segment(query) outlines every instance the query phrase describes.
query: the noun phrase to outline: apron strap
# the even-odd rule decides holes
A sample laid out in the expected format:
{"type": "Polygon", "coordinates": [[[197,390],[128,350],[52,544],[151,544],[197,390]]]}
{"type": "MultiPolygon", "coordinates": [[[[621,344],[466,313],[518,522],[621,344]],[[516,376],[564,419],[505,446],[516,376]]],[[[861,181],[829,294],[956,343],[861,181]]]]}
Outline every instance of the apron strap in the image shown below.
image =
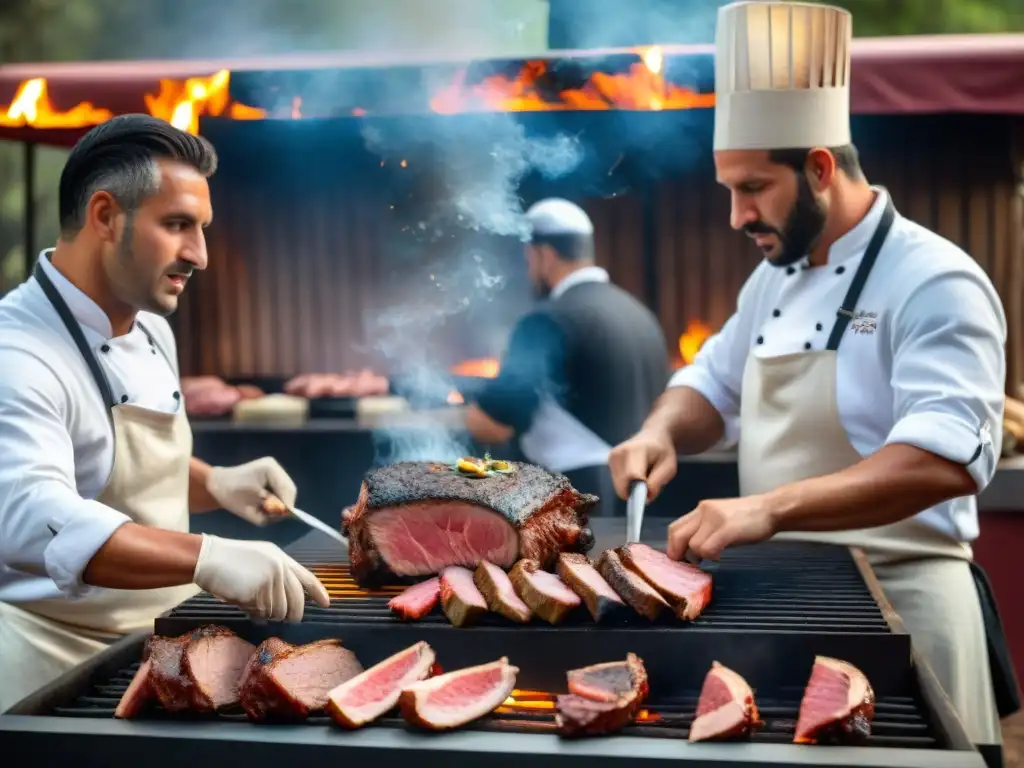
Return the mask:
{"type": "Polygon", "coordinates": [[[88,366],[104,400],[108,408],[112,408],[117,404],[108,380],[99,363],[94,352],[89,346],[81,329],[80,324],[76,321],[66,303],[38,262],[32,273],[48,299],[56,311],[88,366]]]}
{"type": "Polygon", "coordinates": [[[891,197],[889,197],[878,225],[870,241],[841,306],[837,311],[837,316],[826,346],[826,350],[837,351],[839,345],[849,320],[854,317],[855,309],[863,289],[895,219],[895,210],[891,197]]]}

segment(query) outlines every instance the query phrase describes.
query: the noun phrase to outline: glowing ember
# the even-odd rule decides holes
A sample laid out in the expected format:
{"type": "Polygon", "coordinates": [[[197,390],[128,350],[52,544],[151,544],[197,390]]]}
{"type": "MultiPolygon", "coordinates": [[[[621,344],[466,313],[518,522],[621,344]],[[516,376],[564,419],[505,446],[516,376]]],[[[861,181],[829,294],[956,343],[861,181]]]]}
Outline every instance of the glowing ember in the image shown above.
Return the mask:
{"type": "Polygon", "coordinates": [[[709,108],[715,105],[715,94],[704,94],[666,82],[662,73],[664,57],[661,49],[656,46],[635,49],[641,60],[632,64],[626,74],[610,74],[594,72],[582,88],[562,90],[558,94],[558,102],[541,94],[540,82],[549,74],[549,64],[542,60],[528,61],[515,77],[497,75],[485,78],[480,83],[470,84],[465,83],[466,69],[460,70],[453,83],[436,94],[430,101],[432,111],[445,114],[487,111],[510,111],[515,112],[573,110],[648,110],[709,108]]]}
{"type": "MultiPolygon", "coordinates": [[[[144,94],[144,100],[148,113],[192,134],[198,134],[199,119],[203,116],[226,117],[237,120],[265,119],[267,112],[232,101],[229,94],[230,73],[224,69],[210,76],[192,78],[185,80],[161,80],[157,94],[144,94]]],[[[89,102],[83,102],[64,112],[54,108],[48,97],[46,78],[35,78],[22,82],[8,110],[0,113],[0,127],[30,127],[42,129],[65,129],[88,128],[102,123],[115,116],[110,110],[97,107],[89,102]]]]}
{"type": "MultiPolygon", "coordinates": [[[[515,689],[507,699],[495,710],[496,714],[512,715],[518,713],[554,712],[557,695],[542,691],[525,690],[515,689]]],[[[636,723],[650,723],[657,722],[662,719],[660,715],[647,709],[640,709],[635,718],[636,723]]]]}
{"type": "Polygon", "coordinates": [[[463,361],[450,368],[453,375],[481,378],[496,378],[500,370],[500,362],[496,359],[479,359],[463,361]]]}
{"type": "Polygon", "coordinates": [[[686,329],[679,337],[679,348],[682,364],[687,365],[692,363],[704,342],[713,334],[713,330],[702,322],[694,320],[689,322],[686,329]]]}

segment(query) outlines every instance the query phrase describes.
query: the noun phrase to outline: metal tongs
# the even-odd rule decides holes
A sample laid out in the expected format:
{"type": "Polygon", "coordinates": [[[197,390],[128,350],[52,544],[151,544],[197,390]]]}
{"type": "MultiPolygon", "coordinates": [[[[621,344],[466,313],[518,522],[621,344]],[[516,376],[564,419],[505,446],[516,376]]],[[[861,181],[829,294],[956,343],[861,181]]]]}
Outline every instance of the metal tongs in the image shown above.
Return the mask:
{"type": "Polygon", "coordinates": [[[648,491],[648,487],[646,481],[635,481],[631,487],[627,503],[627,521],[626,540],[627,544],[640,542],[643,521],[648,491]]]}

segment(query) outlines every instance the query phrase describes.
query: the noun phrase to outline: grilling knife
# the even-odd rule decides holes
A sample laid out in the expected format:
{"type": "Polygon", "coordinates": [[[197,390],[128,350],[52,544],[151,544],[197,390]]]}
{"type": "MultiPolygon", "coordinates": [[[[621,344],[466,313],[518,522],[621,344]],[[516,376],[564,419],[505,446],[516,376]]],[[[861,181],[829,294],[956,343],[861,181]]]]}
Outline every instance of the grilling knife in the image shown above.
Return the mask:
{"type": "Polygon", "coordinates": [[[646,481],[635,481],[631,488],[627,503],[627,520],[626,543],[639,543],[640,539],[648,490],[646,481]]]}
{"type": "Polygon", "coordinates": [[[270,515],[284,515],[289,514],[309,526],[336,540],[348,549],[348,541],[341,533],[314,516],[295,507],[288,508],[276,495],[268,494],[264,501],[264,510],[270,515]]]}

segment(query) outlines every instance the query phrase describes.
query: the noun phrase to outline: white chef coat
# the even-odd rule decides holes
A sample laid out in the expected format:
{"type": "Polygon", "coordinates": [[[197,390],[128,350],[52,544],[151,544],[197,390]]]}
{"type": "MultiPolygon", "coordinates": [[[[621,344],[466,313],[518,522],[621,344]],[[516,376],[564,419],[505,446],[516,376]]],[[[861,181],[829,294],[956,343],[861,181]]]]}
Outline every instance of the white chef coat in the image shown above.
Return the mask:
{"type": "MultiPolygon", "coordinates": [[[[855,310],[876,313],[877,329],[859,334],[849,325],[837,354],[837,407],[851,445],[864,457],[891,443],[907,443],[967,466],[980,491],[993,479],[1000,453],[1004,404],[1006,320],[999,296],[981,266],[955,244],[898,214],[855,310]]],[[[888,192],[876,187],[877,198],[865,219],[831,246],[826,266],[809,267],[806,259],[790,268],[777,268],[764,261],[755,270],[739,293],[737,310],[718,333],[707,340],[692,364],[676,372],[668,386],[691,386],[711,402],[732,429],[738,421],[742,377],[747,356],[771,357],[825,348],[835,317],[884,209],[888,192]]],[[[919,520],[961,541],[972,542],[979,534],[976,496],[945,501],[919,514],[919,520]]]]}
{"type": "MultiPolygon", "coordinates": [[[[0,300],[0,601],[11,603],[64,596],[70,598],[87,595],[92,588],[82,583],[82,573],[94,554],[129,517],[93,500],[104,489],[113,466],[114,440],[108,409],[81,354],[36,280],[30,279],[0,300]],[[43,526],[34,521],[41,516],[48,518],[43,526]]],[[[153,348],[137,322],[128,334],[113,339],[109,319],[99,306],[54,269],[45,250],[39,259],[43,269],[66,302],[108,378],[114,397],[150,410],[175,413],[183,406],[177,368],[177,350],[172,330],[164,318],[144,312],[137,316],[164,353],[153,348]],[[176,362],[173,370],[163,355],[176,362]]]]}

